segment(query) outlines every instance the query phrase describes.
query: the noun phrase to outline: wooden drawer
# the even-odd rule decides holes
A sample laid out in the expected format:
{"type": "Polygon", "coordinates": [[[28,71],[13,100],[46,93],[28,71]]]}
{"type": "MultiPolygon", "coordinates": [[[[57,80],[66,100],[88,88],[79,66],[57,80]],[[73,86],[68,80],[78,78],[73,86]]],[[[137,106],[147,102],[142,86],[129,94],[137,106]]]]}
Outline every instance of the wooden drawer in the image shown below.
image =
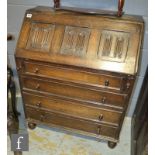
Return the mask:
{"type": "Polygon", "coordinates": [[[26,105],[30,105],[35,107],[39,110],[43,108],[44,109],[45,109],[72,116],[86,119],[98,122],[102,122],[108,124],[119,126],[122,114],[121,112],[117,112],[117,111],[100,108],[98,108],[91,106],[85,105],[77,102],[69,101],[62,99],[54,97],[50,98],[52,97],[48,98],[43,96],[33,95],[29,93],[23,92],[24,101],[26,105]]]}
{"type": "Polygon", "coordinates": [[[43,110],[39,111],[37,111],[37,109],[27,106],[26,107],[26,115],[27,119],[34,119],[46,124],[49,124],[59,126],[65,128],[81,131],[87,132],[88,133],[93,134],[97,136],[101,135],[107,137],[116,138],[117,134],[117,132],[118,128],[116,127],[105,125],[97,123],[93,123],[89,121],[87,121],[73,117],[68,116],[60,114],[49,112],[43,110]]]}
{"type": "Polygon", "coordinates": [[[100,87],[107,89],[112,89],[120,91],[125,85],[123,77],[119,76],[115,76],[103,74],[95,73],[80,70],[73,68],[56,66],[41,64],[43,63],[36,63],[25,61],[24,62],[24,73],[28,75],[34,75],[51,78],[59,79],[76,82],[78,83],[82,83],[90,85],[92,85],[100,87]]]}
{"type": "Polygon", "coordinates": [[[23,90],[32,90],[44,93],[49,93],[63,96],[71,98],[76,100],[80,100],[89,102],[93,102],[96,103],[96,102],[110,106],[114,106],[116,107],[123,108],[125,105],[126,99],[126,95],[119,94],[115,93],[105,92],[107,91],[101,91],[89,89],[85,87],[81,87],[77,85],[72,85],[68,83],[68,84],[59,81],[59,82],[54,80],[50,81],[47,81],[39,79],[28,77],[24,77],[23,75],[22,80],[23,90]]]}

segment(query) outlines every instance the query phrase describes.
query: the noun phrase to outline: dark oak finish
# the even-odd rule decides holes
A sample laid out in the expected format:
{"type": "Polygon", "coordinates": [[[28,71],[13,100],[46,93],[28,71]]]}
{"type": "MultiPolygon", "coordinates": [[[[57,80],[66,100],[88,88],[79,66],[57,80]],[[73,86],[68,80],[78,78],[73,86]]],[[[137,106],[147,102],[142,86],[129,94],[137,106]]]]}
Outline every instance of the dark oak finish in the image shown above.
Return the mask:
{"type": "Polygon", "coordinates": [[[84,120],[76,118],[77,117],[71,117],[66,115],[54,113],[52,112],[48,112],[44,110],[37,111],[36,109],[28,106],[26,107],[27,113],[27,118],[34,119],[46,124],[46,123],[53,124],[58,126],[65,127],[71,129],[75,129],[81,131],[87,132],[87,134],[90,133],[92,133],[93,137],[102,137],[102,135],[108,138],[112,139],[115,137],[117,137],[117,127],[109,126],[102,123],[93,123],[89,121],[84,120]]]}
{"type": "Polygon", "coordinates": [[[35,75],[45,77],[52,77],[58,79],[62,79],[64,80],[78,82],[91,85],[96,85],[104,88],[108,88],[112,89],[121,90],[122,87],[123,89],[123,76],[117,77],[119,76],[116,76],[100,74],[78,70],[61,67],[45,65],[40,63],[36,63],[26,62],[24,64],[24,73],[28,75],[35,75]]]}
{"type": "Polygon", "coordinates": [[[78,102],[74,102],[62,100],[58,98],[59,99],[53,98],[49,98],[38,96],[32,95],[28,93],[23,92],[23,98],[27,100],[26,105],[32,106],[38,109],[38,111],[42,109],[44,109],[57,112],[58,113],[65,113],[68,115],[81,118],[90,120],[98,122],[103,122],[107,124],[111,124],[117,126],[119,126],[119,124],[122,114],[121,112],[116,111],[103,108],[99,108],[86,105],[84,105],[78,102]]]}
{"type": "MultiPolygon", "coordinates": [[[[128,104],[133,88],[138,66],[141,42],[143,34],[143,21],[140,17],[124,16],[120,18],[116,17],[99,15],[88,15],[79,13],[64,11],[55,11],[51,8],[45,7],[38,7],[33,9],[27,10],[23,23],[16,49],[16,61],[25,109],[26,116],[29,128],[35,128],[36,124],[44,124],[56,127],[101,139],[107,139],[109,147],[114,148],[119,139],[119,136],[128,104]]],[[[61,4],[57,1],[55,5],[56,9],[61,4]]],[[[121,1],[120,8],[123,2],[121,1]]]]}
{"type": "Polygon", "coordinates": [[[65,84],[65,82],[52,80],[51,82],[35,78],[25,77],[22,76],[21,80],[23,84],[23,90],[28,90],[39,91],[43,93],[58,94],[56,95],[62,96],[66,96],[74,99],[92,102],[97,102],[103,104],[107,103],[106,104],[116,105],[117,107],[117,103],[119,105],[123,105],[126,100],[125,95],[119,94],[114,93],[106,91],[99,91],[94,89],[90,89],[87,87],[82,87],[74,84],[68,84],[70,83],[65,84]]]}

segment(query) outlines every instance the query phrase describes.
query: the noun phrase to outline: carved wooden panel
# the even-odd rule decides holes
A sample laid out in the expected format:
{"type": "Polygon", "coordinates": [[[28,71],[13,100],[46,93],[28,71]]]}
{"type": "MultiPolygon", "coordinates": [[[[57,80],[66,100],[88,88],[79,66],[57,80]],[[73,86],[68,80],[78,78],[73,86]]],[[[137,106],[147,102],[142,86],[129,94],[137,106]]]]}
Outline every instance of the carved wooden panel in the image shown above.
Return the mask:
{"type": "Polygon", "coordinates": [[[80,57],[84,57],[87,51],[88,44],[90,33],[90,29],[86,28],[82,28],[69,26],[66,26],[64,37],[62,45],[60,52],[60,54],[76,56],[80,57]]]}
{"type": "Polygon", "coordinates": [[[55,26],[55,25],[48,24],[32,23],[32,24],[29,37],[28,42],[26,48],[27,49],[28,49],[44,52],[49,52],[49,51],[51,44],[54,32],[55,26]]]}
{"type": "Polygon", "coordinates": [[[102,32],[100,42],[98,54],[98,58],[110,61],[124,62],[125,61],[128,49],[129,41],[129,33],[121,32],[111,31],[105,30],[103,31],[102,32]]]}

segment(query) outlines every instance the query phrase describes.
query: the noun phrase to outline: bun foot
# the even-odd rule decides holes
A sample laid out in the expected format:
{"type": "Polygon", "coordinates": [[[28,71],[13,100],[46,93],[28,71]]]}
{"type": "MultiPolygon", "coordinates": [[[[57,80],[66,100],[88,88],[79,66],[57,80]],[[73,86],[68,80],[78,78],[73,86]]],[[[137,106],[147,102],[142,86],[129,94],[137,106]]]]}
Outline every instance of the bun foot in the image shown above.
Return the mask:
{"type": "Polygon", "coordinates": [[[116,147],[117,143],[109,141],[108,142],[108,147],[112,149],[116,147]]]}
{"type": "Polygon", "coordinates": [[[29,130],[30,129],[32,130],[36,128],[37,124],[33,123],[28,123],[29,130]]]}
{"type": "Polygon", "coordinates": [[[22,152],[20,151],[14,151],[14,155],[22,155],[22,152]]]}

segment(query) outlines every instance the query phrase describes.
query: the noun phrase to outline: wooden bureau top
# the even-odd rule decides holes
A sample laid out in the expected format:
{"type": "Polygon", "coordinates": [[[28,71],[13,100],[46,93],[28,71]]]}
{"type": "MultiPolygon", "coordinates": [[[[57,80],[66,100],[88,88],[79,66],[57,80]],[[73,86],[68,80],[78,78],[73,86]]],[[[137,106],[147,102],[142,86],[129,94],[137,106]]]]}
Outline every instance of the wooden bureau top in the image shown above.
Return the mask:
{"type": "Polygon", "coordinates": [[[143,31],[144,23],[142,17],[132,16],[114,17],[110,16],[96,15],[91,15],[85,14],[66,11],[55,11],[49,7],[37,7],[32,9],[27,10],[24,19],[16,49],[16,57],[29,59],[60,64],[70,65],[80,67],[90,68],[98,70],[103,70],[134,75],[137,73],[139,58],[141,43],[143,35],[143,31]]]}

